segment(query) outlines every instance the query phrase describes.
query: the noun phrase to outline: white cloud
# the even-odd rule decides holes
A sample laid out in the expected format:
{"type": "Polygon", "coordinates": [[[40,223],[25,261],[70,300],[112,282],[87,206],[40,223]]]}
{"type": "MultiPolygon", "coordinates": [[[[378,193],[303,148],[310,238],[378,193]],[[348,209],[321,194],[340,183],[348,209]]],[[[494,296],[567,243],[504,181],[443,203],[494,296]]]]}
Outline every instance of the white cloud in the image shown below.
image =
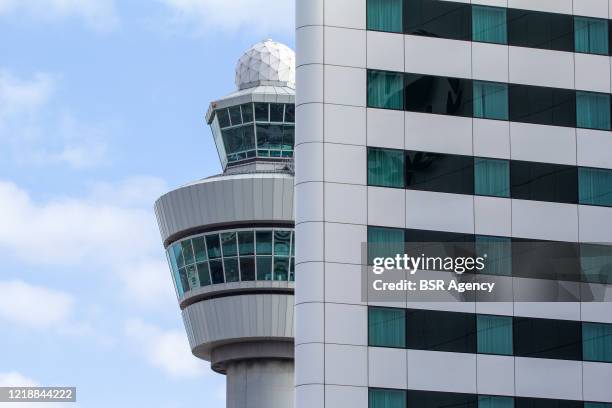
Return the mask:
{"type": "Polygon", "coordinates": [[[167,267],[152,207],[154,198],[166,190],[165,183],[159,179],[149,178],[133,178],[117,184],[100,184],[95,186],[91,195],[85,198],[60,198],[41,203],[34,202],[28,193],[13,183],[0,180],[0,249],[4,248],[25,263],[46,266],[70,266],[89,273],[101,272],[106,273],[111,272],[120,283],[125,298],[136,304],[144,306],[169,306],[175,303],[170,274],[167,267]]]}
{"type": "Polygon", "coordinates": [[[246,30],[261,35],[268,35],[274,33],[292,34],[294,29],[294,1],[290,0],[235,0],[231,1],[225,0],[159,0],[174,12],[175,22],[186,22],[192,24],[198,32],[206,32],[212,29],[219,29],[231,32],[246,30]]]}
{"type": "Polygon", "coordinates": [[[70,112],[59,106],[54,98],[59,82],[56,77],[47,73],[37,73],[28,79],[18,78],[8,71],[0,69],[0,142],[6,147],[0,153],[0,160],[13,161],[20,165],[37,166],[63,164],[77,169],[108,164],[111,158],[105,141],[107,132],[98,125],[94,126],[82,123],[70,112]]]}
{"type": "Polygon", "coordinates": [[[74,304],[73,298],[69,295],[65,293],[38,286],[33,286],[18,280],[0,281],[0,317],[18,324],[39,328],[51,327],[55,327],[66,324],[70,317],[74,304]]]}
{"type": "Polygon", "coordinates": [[[191,354],[187,338],[183,331],[175,330],[163,330],[156,326],[145,323],[140,320],[135,319],[127,321],[124,328],[124,332],[127,337],[132,343],[142,354],[149,364],[160,369],[169,376],[175,378],[192,378],[197,377],[207,372],[208,364],[203,361],[198,359],[191,354]]]}
{"type": "Polygon", "coordinates": [[[52,21],[69,18],[75,18],[83,20],[87,25],[98,31],[107,31],[116,27],[119,21],[116,11],[114,0],[0,0],[0,15],[12,15],[19,14],[24,15],[37,21],[52,21]]]}
{"type": "Polygon", "coordinates": [[[34,380],[25,376],[18,372],[14,371],[8,372],[0,373],[0,387],[35,387],[39,384],[34,380]]]}

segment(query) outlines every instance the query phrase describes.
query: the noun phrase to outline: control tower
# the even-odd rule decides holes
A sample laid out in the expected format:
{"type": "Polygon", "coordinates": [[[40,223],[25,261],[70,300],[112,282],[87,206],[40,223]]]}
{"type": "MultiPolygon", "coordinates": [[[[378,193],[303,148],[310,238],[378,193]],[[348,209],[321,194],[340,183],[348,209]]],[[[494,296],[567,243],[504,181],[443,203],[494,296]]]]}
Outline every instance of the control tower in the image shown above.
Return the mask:
{"type": "Polygon", "coordinates": [[[195,181],[165,194],[155,202],[155,212],[168,259],[192,353],[196,356],[210,362],[213,371],[227,375],[227,408],[293,408],[294,345],[293,340],[294,268],[293,163],[295,103],[295,53],[284,45],[268,39],[254,45],[243,54],[236,66],[236,91],[211,103],[206,114],[206,122],[210,125],[223,170],[222,174],[195,181]]]}

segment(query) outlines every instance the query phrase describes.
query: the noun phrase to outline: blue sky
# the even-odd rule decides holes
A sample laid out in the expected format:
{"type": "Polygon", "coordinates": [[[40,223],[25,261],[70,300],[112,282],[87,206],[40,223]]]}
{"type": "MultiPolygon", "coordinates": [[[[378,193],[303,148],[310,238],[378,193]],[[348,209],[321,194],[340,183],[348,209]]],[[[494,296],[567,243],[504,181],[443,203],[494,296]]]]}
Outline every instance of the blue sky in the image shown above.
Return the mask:
{"type": "Polygon", "coordinates": [[[78,387],[78,407],[185,407],[195,403],[210,408],[224,407],[224,377],[211,373],[207,364],[190,355],[152,209],[155,198],[170,188],[221,171],[210,132],[203,118],[209,102],[234,90],[234,66],[241,53],[254,43],[269,37],[293,46],[293,0],[19,0],[0,0],[0,258],[0,385],[73,385],[78,387]]]}

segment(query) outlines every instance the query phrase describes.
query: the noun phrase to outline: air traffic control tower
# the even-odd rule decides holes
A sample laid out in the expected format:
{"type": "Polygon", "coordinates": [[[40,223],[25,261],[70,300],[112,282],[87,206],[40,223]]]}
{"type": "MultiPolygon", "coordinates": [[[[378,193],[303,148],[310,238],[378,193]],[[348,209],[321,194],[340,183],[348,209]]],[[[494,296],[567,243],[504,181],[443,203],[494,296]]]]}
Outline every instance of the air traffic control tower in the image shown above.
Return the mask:
{"type": "Polygon", "coordinates": [[[294,263],[293,169],[295,89],[295,53],[284,45],[268,39],[249,48],[239,60],[236,67],[236,91],[210,104],[205,118],[211,129],[223,169],[222,174],[195,181],[163,195],[155,204],[156,216],[167,255],[191,349],[194,355],[211,363],[212,370],[227,375],[227,408],[293,408],[294,345],[293,341],[294,263]]]}

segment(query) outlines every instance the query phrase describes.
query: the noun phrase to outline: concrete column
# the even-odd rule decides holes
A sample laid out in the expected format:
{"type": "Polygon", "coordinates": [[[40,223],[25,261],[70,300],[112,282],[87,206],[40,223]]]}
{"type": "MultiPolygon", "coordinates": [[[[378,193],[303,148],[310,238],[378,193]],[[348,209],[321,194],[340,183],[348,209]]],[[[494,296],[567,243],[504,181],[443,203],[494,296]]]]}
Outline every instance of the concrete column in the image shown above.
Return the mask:
{"type": "Polygon", "coordinates": [[[294,408],[294,360],[263,360],[257,359],[253,360],[234,361],[227,364],[226,375],[227,386],[226,403],[226,408],[294,408]]]}

